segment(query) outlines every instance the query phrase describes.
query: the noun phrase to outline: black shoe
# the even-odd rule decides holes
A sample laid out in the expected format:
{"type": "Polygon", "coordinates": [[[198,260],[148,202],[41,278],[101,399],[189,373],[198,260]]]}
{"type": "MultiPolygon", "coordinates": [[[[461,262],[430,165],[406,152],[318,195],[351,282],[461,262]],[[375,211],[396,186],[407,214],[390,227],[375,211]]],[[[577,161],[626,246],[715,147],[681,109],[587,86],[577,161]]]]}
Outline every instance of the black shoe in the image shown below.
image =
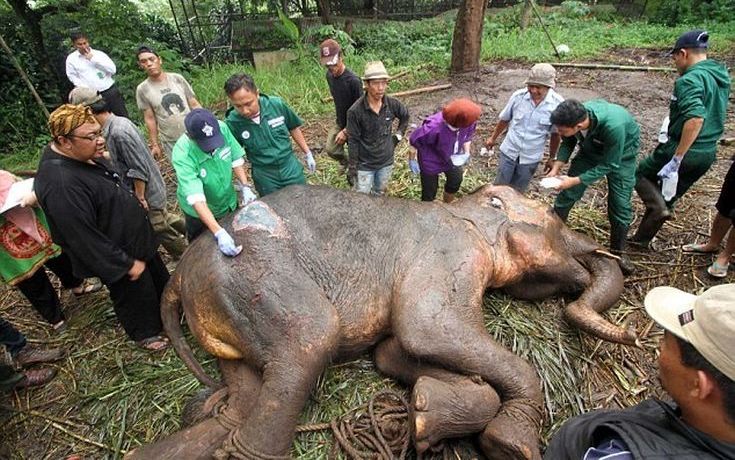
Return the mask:
{"type": "Polygon", "coordinates": [[[612,253],[616,254],[619,258],[617,261],[622,272],[625,276],[629,276],[634,272],[635,268],[625,253],[626,240],[628,228],[629,227],[617,224],[612,224],[610,232],[610,248],[612,253]]]}

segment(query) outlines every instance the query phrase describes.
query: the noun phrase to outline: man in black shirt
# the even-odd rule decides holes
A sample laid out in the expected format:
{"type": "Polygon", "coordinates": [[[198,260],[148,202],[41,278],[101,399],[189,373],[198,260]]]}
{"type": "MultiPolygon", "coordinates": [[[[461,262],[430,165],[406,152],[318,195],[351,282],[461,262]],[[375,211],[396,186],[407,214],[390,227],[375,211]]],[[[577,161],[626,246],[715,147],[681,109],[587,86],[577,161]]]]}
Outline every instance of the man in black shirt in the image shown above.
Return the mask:
{"type": "Polygon", "coordinates": [[[349,155],[349,164],[348,175],[356,179],[356,191],[381,195],[385,193],[392,172],[395,148],[405,134],[409,120],[409,113],[406,107],[396,99],[386,95],[389,76],[381,61],[367,62],[363,78],[366,92],[347,112],[347,124],[349,155]],[[399,122],[396,133],[393,135],[393,122],[397,118],[399,122]]]}
{"type": "Polygon", "coordinates": [[[338,43],[332,39],[326,39],[320,46],[320,63],[327,67],[326,78],[334,102],[336,115],[336,125],[329,131],[325,148],[325,152],[332,158],[340,162],[343,166],[347,168],[347,158],[344,151],[344,145],[347,140],[346,122],[348,109],[362,96],[363,91],[361,79],[344,65],[342,51],[338,43]]]}
{"type": "Polygon", "coordinates": [[[168,271],[157,253],[157,243],[145,210],[129,189],[121,184],[120,178],[111,166],[102,156],[105,145],[101,133],[101,127],[88,107],[66,104],[54,111],[49,118],[49,127],[53,140],[43,151],[34,186],[40,204],[46,214],[53,239],[71,257],[74,274],[81,278],[98,276],[109,289],[117,316],[129,337],[145,348],[153,351],[165,348],[168,342],[159,335],[162,329],[159,304],[160,296],[169,277],[168,271]]]}

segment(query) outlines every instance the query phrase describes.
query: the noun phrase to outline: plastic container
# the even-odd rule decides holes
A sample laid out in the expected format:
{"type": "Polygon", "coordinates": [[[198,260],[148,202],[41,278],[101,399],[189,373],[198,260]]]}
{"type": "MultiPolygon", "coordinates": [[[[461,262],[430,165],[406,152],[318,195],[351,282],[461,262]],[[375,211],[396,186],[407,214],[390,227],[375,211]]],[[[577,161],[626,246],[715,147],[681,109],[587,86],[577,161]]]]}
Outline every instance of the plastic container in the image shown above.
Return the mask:
{"type": "Polygon", "coordinates": [[[678,181],[678,172],[673,172],[662,179],[662,195],[666,201],[670,201],[676,194],[677,187],[678,181]]]}

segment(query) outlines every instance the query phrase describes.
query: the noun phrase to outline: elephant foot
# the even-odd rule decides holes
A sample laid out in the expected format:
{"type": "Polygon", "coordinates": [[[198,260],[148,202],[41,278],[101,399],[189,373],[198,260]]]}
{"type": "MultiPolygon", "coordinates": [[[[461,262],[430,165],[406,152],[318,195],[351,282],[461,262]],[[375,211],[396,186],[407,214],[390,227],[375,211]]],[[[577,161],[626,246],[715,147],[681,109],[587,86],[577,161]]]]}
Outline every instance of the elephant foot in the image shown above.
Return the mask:
{"type": "Polygon", "coordinates": [[[516,400],[506,402],[498,414],[487,426],[479,438],[482,451],[489,460],[541,460],[538,444],[538,433],[541,416],[541,408],[529,400],[516,400]]]}
{"type": "Polygon", "coordinates": [[[218,404],[226,399],[228,392],[227,386],[216,391],[208,387],[205,387],[197,392],[183,407],[181,416],[183,428],[189,427],[201,422],[214,415],[214,409],[218,404]]]}
{"type": "Polygon", "coordinates": [[[194,426],[178,432],[156,443],[140,447],[127,453],[123,459],[127,460],[169,459],[194,460],[211,459],[217,449],[227,437],[229,430],[214,418],[210,418],[194,426]]]}
{"type": "Polygon", "coordinates": [[[425,376],[420,376],[413,388],[411,406],[413,424],[412,424],[415,448],[419,454],[438,444],[444,439],[460,437],[482,431],[493,418],[500,407],[500,400],[494,389],[479,378],[459,377],[448,382],[425,376]]]}

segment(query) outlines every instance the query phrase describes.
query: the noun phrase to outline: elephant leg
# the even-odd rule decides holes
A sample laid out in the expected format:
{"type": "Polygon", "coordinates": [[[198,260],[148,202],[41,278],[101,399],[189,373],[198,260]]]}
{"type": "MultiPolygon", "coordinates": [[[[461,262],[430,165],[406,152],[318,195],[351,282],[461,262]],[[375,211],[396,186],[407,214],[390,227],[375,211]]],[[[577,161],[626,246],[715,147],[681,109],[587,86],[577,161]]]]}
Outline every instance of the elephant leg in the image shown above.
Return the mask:
{"type": "Polygon", "coordinates": [[[203,420],[156,443],[140,447],[128,453],[125,458],[129,460],[139,459],[170,458],[189,460],[211,459],[214,455],[216,450],[227,438],[231,431],[250,411],[261,384],[259,374],[249,366],[240,360],[220,360],[220,367],[223,379],[227,386],[220,391],[226,391],[228,395],[228,403],[225,409],[215,417],[212,417],[211,409],[218,392],[190,409],[192,412],[191,417],[203,420]]]}
{"type": "Polygon", "coordinates": [[[413,387],[411,405],[412,434],[417,452],[421,453],[445,439],[461,437],[483,431],[496,414],[500,405],[500,400],[494,389],[480,379],[462,375],[412,359],[403,349],[395,338],[391,337],[380,343],[375,351],[375,362],[380,371],[408,385],[413,387]]]}
{"type": "MultiPolygon", "coordinates": [[[[539,459],[538,434],[543,414],[543,399],[539,377],[530,364],[493,340],[484,328],[481,307],[484,280],[482,276],[467,270],[456,269],[452,266],[444,267],[438,258],[429,270],[409,275],[398,292],[393,318],[394,335],[408,354],[418,359],[467,375],[478,375],[498,392],[503,403],[498,414],[487,426],[479,439],[485,455],[492,459],[539,459]]],[[[468,257],[455,262],[473,266],[482,262],[468,257]]]]}

